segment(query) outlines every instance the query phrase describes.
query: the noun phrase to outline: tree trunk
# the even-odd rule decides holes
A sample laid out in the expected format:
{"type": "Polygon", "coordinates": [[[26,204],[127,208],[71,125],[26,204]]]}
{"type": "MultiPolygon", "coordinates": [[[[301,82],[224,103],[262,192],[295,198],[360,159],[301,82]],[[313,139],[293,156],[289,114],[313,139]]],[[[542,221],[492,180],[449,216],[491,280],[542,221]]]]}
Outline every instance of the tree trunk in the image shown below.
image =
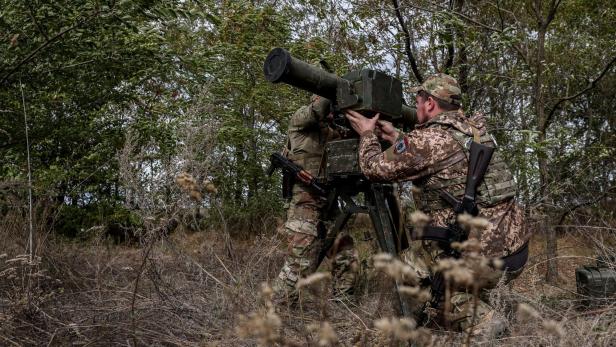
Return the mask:
{"type": "Polygon", "coordinates": [[[547,259],[546,266],[546,282],[551,283],[555,283],[557,280],[559,275],[556,257],[558,253],[557,246],[557,235],[555,226],[553,226],[550,218],[546,218],[544,222],[544,229],[546,233],[546,255],[547,259]]]}
{"type": "MultiPolygon", "coordinates": [[[[542,13],[542,4],[540,0],[536,0],[535,7],[538,23],[537,47],[536,56],[536,76],[534,90],[534,97],[538,128],[539,134],[537,140],[539,144],[545,144],[546,137],[549,124],[545,110],[545,104],[543,92],[543,76],[545,60],[545,38],[548,26],[551,20],[548,14],[548,18],[544,19],[542,13]]],[[[555,259],[557,256],[557,242],[556,235],[553,228],[550,224],[550,218],[546,216],[546,223],[543,230],[546,234],[546,281],[549,283],[554,283],[558,277],[558,267],[555,259]]],[[[538,160],[540,180],[540,199],[542,203],[544,212],[548,216],[552,215],[547,210],[548,188],[548,181],[549,181],[547,156],[542,150],[538,150],[538,160]]]]}

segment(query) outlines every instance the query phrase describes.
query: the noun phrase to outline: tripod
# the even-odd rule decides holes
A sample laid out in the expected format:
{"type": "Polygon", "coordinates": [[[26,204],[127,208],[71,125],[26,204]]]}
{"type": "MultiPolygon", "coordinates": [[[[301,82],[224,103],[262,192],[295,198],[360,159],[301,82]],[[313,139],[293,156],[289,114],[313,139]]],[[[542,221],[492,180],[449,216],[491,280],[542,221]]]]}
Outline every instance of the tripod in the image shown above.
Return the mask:
{"type": "MultiPolygon", "coordinates": [[[[368,214],[372,222],[373,232],[376,237],[379,247],[382,251],[395,256],[403,249],[408,246],[408,240],[398,231],[399,209],[397,205],[392,184],[371,182],[364,178],[352,178],[344,176],[329,182],[332,188],[329,192],[326,212],[330,214],[330,218],[334,218],[333,226],[328,231],[323,244],[324,246],[319,254],[318,263],[322,261],[328,250],[332,247],[337,236],[353,215],[360,213],[368,214]],[[358,204],[354,199],[359,193],[363,193],[364,199],[363,204],[358,204]],[[337,212],[334,217],[332,210],[337,212]]],[[[406,301],[402,298],[398,289],[400,285],[397,280],[395,286],[401,312],[403,316],[411,317],[411,311],[406,301]]]]}

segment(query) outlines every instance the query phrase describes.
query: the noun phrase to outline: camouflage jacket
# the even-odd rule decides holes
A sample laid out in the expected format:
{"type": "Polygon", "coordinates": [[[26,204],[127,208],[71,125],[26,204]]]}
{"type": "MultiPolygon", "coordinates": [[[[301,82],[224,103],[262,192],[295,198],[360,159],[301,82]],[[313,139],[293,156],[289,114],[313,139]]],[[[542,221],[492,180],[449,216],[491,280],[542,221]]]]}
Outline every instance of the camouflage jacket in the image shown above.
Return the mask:
{"type": "Polygon", "coordinates": [[[287,157],[291,160],[305,169],[313,175],[317,176],[321,174],[321,170],[323,158],[323,154],[326,142],[339,137],[338,133],[328,126],[327,122],[324,121],[325,115],[319,115],[313,108],[312,103],[298,109],[290,119],[287,133],[288,137],[286,147],[287,157]]]}
{"type": "MultiPolygon", "coordinates": [[[[484,117],[476,116],[469,119],[464,116],[461,111],[445,112],[418,126],[408,134],[402,134],[390,148],[382,152],[378,139],[373,132],[367,132],[361,135],[359,152],[360,164],[363,173],[372,180],[398,181],[412,181],[413,185],[426,193],[440,182],[452,182],[446,190],[461,198],[469,162],[460,143],[460,133],[472,140],[475,134],[483,142],[487,135],[484,117]]],[[[488,227],[482,231],[468,236],[479,239],[483,255],[493,257],[506,256],[518,250],[529,238],[524,222],[523,211],[511,194],[505,194],[480,206],[480,215],[489,221],[488,227]]],[[[452,208],[442,208],[432,205],[424,210],[430,217],[434,226],[445,226],[455,218],[452,208]]],[[[508,168],[501,168],[500,174],[511,175],[508,168]]],[[[489,167],[493,166],[493,160],[489,167]]]]}

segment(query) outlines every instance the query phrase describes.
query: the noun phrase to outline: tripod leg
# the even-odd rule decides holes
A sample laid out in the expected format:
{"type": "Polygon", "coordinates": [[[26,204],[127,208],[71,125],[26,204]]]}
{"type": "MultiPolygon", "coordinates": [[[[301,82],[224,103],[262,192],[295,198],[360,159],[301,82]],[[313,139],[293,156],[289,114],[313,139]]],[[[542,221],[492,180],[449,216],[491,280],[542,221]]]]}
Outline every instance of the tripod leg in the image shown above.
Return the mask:
{"type": "Polygon", "coordinates": [[[345,206],[340,214],[336,218],[333,226],[328,230],[325,238],[323,241],[322,247],[318,257],[318,261],[317,264],[320,264],[325,257],[327,253],[333,245],[340,231],[345,227],[351,216],[355,213],[361,212],[360,207],[355,204],[352,199],[346,196],[342,196],[342,199],[346,202],[345,206]]]}
{"type": "MultiPolygon", "coordinates": [[[[383,184],[373,183],[366,197],[367,202],[370,204],[370,215],[381,250],[397,257],[396,241],[394,237],[395,231],[394,222],[392,219],[392,215],[385,201],[385,197],[383,191],[383,184]]],[[[412,314],[407,302],[402,297],[398,289],[400,285],[397,280],[395,286],[402,315],[410,318],[412,314]]]]}

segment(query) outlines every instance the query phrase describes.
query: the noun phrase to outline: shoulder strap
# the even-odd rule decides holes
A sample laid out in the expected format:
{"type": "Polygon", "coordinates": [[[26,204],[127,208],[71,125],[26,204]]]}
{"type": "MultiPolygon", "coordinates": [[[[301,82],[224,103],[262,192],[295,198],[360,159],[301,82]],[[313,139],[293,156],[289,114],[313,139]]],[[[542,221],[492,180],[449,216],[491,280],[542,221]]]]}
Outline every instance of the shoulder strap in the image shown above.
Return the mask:
{"type": "Polygon", "coordinates": [[[286,158],[288,158],[291,148],[290,149],[291,144],[290,143],[290,139],[287,135],[285,144],[281,152],[282,155],[286,158]]]}

